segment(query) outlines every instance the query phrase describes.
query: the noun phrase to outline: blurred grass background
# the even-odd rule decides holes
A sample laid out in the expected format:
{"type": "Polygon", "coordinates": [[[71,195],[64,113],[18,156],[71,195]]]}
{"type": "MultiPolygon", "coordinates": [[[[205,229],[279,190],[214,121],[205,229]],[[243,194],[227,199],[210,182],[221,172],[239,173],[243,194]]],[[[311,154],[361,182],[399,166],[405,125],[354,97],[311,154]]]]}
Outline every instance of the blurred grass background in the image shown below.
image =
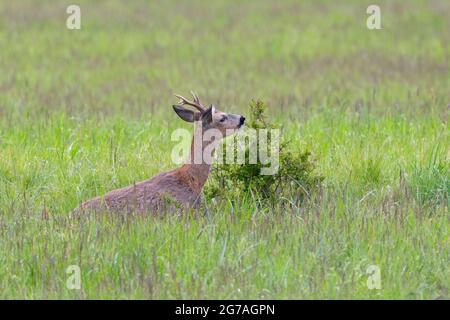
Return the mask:
{"type": "Polygon", "coordinates": [[[434,298],[450,298],[450,225],[448,211],[449,180],[450,24],[450,1],[380,1],[382,30],[367,30],[365,1],[135,1],[76,1],[81,8],[82,30],[68,30],[65,26],[69,1],[23,1],[0,1],[0,284],[0,296],[6,298],[434,298]],[[244,113],[251,98],[260,98],[268,103],[270,113],[299,148],[309,148],[317,158],[318,172],[325,177],[323,190],[299,206],[281,207],[292,198],[280,199],[280,207],[259,208],[249,196],[240,196],[225,203],[210,204],[211,217],[126,218],[122,217],[72,220],[66,216],[79,202],[112,189],[145,179],[162,170],[172,168],[170,133],[179,126],[190,128],[172,113],[173,93],[187,94],[194,89],[206,101],[226,111],[244,113]],[[69,264],[78,264],[82,271],[82,291],[66,289],[66,269],[69,264]],[[382,290],[367,290],[365,268],[373,263],[382,269],[382,290]]]}
{"type": "Polygon", "coordinates": [[[298,118],[305,118],[304,112],[314,107],[333,108],[342,106],[369,109],[384,112],[415,114],[430,111],[439,114],[447,110],[449,90],[449,3],[445,1],[380,1],[383,30],[369,31],[366,26],[366,3],[359,1],[245,1],[241,3],[225,1],[165,1],[127,1],[79,1],[82,11],[82,30],[72,31],[65,28],[67,1],[38,1],[2,2],[0,9],[2,90],[2,106],[35,112],[49,112],[60,110],[85,117],[120,112],[138,117],[155,111],[166,113],[173,100],[173,92],[187,92],[194,88],[208,101],[236,109],[247,104],[250,97],[262,97],[277,110],[290,111],[298,118]]]}

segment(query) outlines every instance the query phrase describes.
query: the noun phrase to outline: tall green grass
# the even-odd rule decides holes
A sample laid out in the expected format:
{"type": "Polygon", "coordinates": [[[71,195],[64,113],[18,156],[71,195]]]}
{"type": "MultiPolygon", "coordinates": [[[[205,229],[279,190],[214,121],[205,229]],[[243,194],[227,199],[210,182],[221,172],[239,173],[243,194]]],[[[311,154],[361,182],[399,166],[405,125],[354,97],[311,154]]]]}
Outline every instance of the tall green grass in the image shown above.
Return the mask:
{"type": "Polygon", "coordinates": [[[440,145],[436,145],[432,150],[425,163],[423,164],[417,161],[413,163],[411,170],[409,185],[410,185],[411,191],[419,202],[423,204],[429,203],[433,204],[437,203],[438,204],[446,200],[448,205],[450,190],[450,167],[443,151],[445,151],[440,145]]]}

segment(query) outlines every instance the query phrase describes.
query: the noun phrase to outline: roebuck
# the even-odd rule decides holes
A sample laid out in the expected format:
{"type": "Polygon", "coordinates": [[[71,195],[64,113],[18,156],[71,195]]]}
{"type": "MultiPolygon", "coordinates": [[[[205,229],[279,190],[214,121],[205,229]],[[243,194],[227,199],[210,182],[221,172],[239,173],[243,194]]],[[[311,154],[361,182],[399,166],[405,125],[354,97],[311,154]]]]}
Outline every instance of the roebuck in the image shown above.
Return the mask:
{"type": "Polygon", "coordinates": [[[194,133],[192,141],[190,154],[185,164],[178,168],[167,172],[160,173],[150,179],[119,189],[112,191],[83,203],[77,208],[76,212],[87,210],[94,211],[138,212],[153,211],[159,211],[166,208],[168,198],[186,208],[197,208],[200,202],[201,192],[210,172],[211,162],[204,158],[204,151],[213,152],[219,140],[224,137],[235,132],[244,124],[245,119],[242,115],[229,114],[219,111],[211,104],[207,109],[201,102],[197,95],[192,92],[194,99],[190,101],[180,95],[176,95],[180,100],[178,105],[174,105],[173,109],[182,120],[189,122],[194,122],[194,133]],[[220,135],[214,134],[214,139],[205,139],[209,132],[214,131],[220,135]],[[186,108],[185,106],[192,106],[199,111],[194,111],[186,108]]]}

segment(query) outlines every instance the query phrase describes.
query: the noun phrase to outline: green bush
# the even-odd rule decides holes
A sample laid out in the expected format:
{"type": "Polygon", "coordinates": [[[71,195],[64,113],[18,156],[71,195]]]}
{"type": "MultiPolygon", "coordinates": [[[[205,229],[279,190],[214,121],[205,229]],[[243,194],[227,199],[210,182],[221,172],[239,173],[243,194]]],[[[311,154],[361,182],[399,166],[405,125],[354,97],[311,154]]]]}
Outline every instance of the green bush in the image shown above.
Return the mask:
{"type": "MultiPolygon", "coordinates": [[[[215,163],[212,169],[211,176],[205,189],[205,196],[208,198],[218,198],[233,199],[237,196],[249,195],[259,200],[270,201],[275,201],[281,197],[285,197],[294,198],[301,201],[305,196],[309,196],[321,183],[323,178],[315,173],[315,162],[309,150],[299,150],[293,147],[292,142],[284,139],[281,133],[279,147],[279,169],[274,175],[261,175],[261,169],[267,166],[260,162],[259,153],[256,164],[249,164],[249,148],[248,143],[245,147],[245,152],[246,160],[245,164],[229,164],[225,163],[226,152],[222,152],[223,159],[222,163],[215,163]]],[[[266,119],[266,106],[264,102],[260,100],[252,100],[249,105],[249,120],[246,125],[248,128],[259,129],[274,129],[277,127],[266,119]]],[[[269,130],[268,141],[269,146],[272,138],[269,130]]],[[[237,139],[236,135],[228,139],[237,139]]],[[[259,149],[259,138],[257,142],[259,149]]],[[[237,147],[235,145],[235,156],[237,147]]]]}

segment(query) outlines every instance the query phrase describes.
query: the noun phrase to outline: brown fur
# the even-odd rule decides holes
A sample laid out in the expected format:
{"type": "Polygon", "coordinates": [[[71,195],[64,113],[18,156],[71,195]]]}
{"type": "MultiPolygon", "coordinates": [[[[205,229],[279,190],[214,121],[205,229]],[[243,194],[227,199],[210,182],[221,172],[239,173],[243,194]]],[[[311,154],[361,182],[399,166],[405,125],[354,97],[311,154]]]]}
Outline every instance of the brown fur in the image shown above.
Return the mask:
{"type": "MultiPolygon", "coordinates": [[[[152,178],[130,186],[111,191],[100,197],[97,197],[83,203],[75,210],[76,213],[86,211],[138,212],[139,213],[149,211],[153,212],[162,210],[167,208],[168,199],[175,201],[176,204],[186,208],[198,208],[200,201],[202,189],[208,177],[210,169],[210,164],[205,163],[195,164],[191,161],[179,168],[166,172],[159,173],[152,178]]],[[[221,117],[228,114],[216,111],[211,107],[209,111],[213,110],[213,114],[210,121],[204,129],[215,128],[222,130],[229,128],[239,128],[243,122],[244,117],[233,115],[228,115],[232,120],[225,122],[219,122],[221,117]],[[238,123],[235,117],[240,117],[238,123]]],[[[193,151],[194,139],[202,139],[194,136],[191,148],[191,153],[189,160],[193,160],[193,151]]],[[[203,114],[207,112],[206,108],[202,113],[196,113],[193,118],[200,119],[203,114]]],[[[210,142],[202,142],[202,149],[206,148],[210,142]]],[[[185,116],[187,110],[182,110],[185,116]]]]}
{"type": "Polygon", "coordinates": [[[78,210],[88,210],[101,211],[99,210],[124,212],[133,211],[139,212],[152,211],[158,211],[165,207],[166,196],[174,200],[186,208],[190,207],[197,208],[200,200],[201,191],[204,183],[192,174],[192,170],[191,165],[183,165],[181,168],[166,172],[160,173],[154,177],[136,184],[109,192],[103,196],[92,199],[82,204],[78,210]]]}

